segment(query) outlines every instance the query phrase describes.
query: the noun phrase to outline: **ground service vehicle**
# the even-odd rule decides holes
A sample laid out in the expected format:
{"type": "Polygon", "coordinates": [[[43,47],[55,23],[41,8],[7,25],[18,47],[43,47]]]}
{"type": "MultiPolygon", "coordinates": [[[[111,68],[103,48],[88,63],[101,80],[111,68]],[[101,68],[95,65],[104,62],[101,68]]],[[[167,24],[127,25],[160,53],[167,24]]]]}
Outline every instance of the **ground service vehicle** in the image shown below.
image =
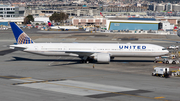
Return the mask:
{"type": "Polygon", "coordinates": [[[163,58],[163,63],[170,64],[179,64],[179,60],[175,59],[169,59],[165,58],[164,60],[163,58]]]}
{"type": "Polygon", "coordinates": [[[169,49],[178,49],[180,47],[178,46],[172,45],[167,48],[169,49]]]}
{"type": "Polygon", "coordinates": [[[167,67],[155,67],[153,73],[152,71],[152,76],[167,77],[165,78],[169,77],[169,68],[167,67]]]}

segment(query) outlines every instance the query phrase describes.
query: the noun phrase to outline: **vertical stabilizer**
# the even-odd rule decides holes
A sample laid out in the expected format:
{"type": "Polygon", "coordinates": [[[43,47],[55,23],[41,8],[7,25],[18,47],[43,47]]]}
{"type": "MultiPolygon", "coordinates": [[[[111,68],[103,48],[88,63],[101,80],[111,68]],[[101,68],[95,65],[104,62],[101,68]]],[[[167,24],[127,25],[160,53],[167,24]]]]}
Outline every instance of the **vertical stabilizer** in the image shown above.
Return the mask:
{"type": "Polygon", "coordinates": [[[17,43],[20,44],[29,44],[34,43],[29,36],[20,29],[14,22],[10,22],[10,25],[12,30],[14,34],[14,38],[15,37],[17,43]]]}

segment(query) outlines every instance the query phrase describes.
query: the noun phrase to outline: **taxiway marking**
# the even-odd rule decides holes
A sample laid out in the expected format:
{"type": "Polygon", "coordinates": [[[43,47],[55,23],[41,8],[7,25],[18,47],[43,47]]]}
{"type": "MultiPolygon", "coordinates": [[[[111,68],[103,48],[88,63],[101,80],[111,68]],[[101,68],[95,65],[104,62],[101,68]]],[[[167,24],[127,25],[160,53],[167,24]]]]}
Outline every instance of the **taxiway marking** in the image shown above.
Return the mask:
{"type": "Polygon", "coordinates": [[[166,98],[162,96],[160,97],[153,97],[156,99],[166,98]]]}

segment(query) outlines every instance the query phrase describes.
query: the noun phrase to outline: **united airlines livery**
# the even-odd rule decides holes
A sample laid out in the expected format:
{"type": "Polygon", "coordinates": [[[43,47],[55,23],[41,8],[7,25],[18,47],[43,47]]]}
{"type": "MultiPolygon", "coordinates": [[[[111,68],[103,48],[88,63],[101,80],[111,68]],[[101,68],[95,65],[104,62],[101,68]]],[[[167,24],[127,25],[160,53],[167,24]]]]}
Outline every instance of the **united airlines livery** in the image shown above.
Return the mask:
{"type": "Polygon", "coordinates": [[[124,56],[136,57],[159,56],[169,53],[169,51],[164,48],[164,47],[152,44],[133,44],[129,43],[125,44],[115,43],[36,43],[24,32],[13,22],[10,22],[11,27],[15,37],[17,44],[13,45],[10,45],[10,48],[13,49],[36,54],[40,55],[53,56],[75,56],[81,58],[83,62],[87,62],[91,59],[97,60],[97,62],[102,62],[109,63],[111,58],[118,57],[126,57],[124,56]]]}

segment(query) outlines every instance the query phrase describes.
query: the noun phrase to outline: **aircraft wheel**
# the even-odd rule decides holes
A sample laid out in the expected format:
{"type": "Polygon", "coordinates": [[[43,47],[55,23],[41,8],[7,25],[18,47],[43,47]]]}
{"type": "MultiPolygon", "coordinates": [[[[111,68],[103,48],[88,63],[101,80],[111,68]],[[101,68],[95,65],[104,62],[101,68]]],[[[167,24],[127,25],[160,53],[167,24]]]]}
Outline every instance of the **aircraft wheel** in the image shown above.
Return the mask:
{"type": "Polygon", "coordinates": [[[166,61],[166,64],[169,64],[169,61],[166,61]]]}
{"type": "Polygon", "coordinates": [[[85,63],[85,60],[81,60],[81,63],[85,63]]]}
{"type": "Polygon", "coordinates": [[[175,60],[174,62],[173,60],[172,64],[176,64],[175,60]]]}

